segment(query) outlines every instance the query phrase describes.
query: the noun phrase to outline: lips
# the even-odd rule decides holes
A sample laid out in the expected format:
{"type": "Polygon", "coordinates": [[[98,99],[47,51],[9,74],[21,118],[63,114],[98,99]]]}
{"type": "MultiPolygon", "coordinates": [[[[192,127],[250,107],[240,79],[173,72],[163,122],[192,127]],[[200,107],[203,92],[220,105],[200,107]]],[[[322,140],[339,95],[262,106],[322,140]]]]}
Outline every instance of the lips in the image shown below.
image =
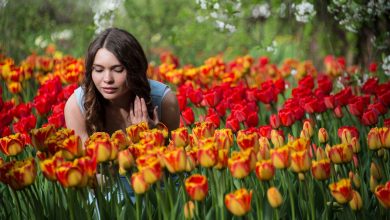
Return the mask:
{"type": "Polygon", "coordinates": [[[103,87],[102,89],[104,93],[111,94],[116,92],[117,88],[107,87],[103,87]]]}

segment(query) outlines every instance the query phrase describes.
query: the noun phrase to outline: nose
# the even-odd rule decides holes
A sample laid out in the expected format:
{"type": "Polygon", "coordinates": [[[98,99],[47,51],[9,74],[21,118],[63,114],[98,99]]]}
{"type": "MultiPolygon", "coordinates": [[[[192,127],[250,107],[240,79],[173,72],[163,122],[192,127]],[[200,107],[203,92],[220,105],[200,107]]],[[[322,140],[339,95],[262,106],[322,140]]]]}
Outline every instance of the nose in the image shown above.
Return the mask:
{"type": "Polygon", "coordinates": [[[109,71],[105,71],[103,78],[104,83],[108,83],[107,84],[115,82],[114,81],[114,79],[112,74],[111,71],[107,70],[109,71]]]}

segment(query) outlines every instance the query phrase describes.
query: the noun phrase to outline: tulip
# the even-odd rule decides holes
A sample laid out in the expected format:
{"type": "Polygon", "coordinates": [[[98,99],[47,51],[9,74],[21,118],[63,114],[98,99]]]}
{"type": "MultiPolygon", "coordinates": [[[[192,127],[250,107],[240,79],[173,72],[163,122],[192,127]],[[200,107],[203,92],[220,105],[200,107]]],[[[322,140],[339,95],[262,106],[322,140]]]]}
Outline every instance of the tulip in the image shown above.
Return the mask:
{"type": "Polygon", "coordinates": [[[46,126],[41,128],[33,129],[30,131],[32,144],[34,147],[40,151],[44,151],[47,149],[47,145],[45,142],[48,137],[55,134],[55,129],[54,125],[50,124],[46,126]]]}
{"type": "Polygon", "coordinates": [[[231,129],[219,129],[214,131],[214,139],[218,149],[225,149],[230,150],[230,148],[233,144],[233,133],[231,129]]]}
{"type": "Polygon", "coordinates": [[[82,183],[82,179],[84,174],[82,170],[71,162],[63,162],[56,170],[56,174],[58,182],[64,187],[73,187],[77,186],[82,183]]]}
{"type": "Polygon", "coordinates": [[[55,156],[52,157],[39,162],[39,164],[43,174],[48,180],[53,181],[57,180],[56,172],[56,168],[60,166],[60,165],[64,160],[63,158],[55,155],[55,156]]]}
{"type": "Polygon", "coordinates": [[[210,122],[203,122],[201,123],[196,123],[196,126],[193,128],[192,132],[198,140],[207,138],[212,137],[214,136],[214,132],[215,130],[214,125],[210,122]]]}
{"type": "Polygon", "coordinates": [[[373,109],[369,109],[365,111],[362,116],[362,124],[369,126],[372,126],[378,123],[378,115],[377,110],[373,109]]]}
{"type": "Polygon", "coordinates": [[[376,128],[372,128],[367,135],[367,140],[368,148],[371,150],[377,150],[381,148],[382,146],[381,139],[380,141],[379,129],[375,127],[376,128]]]}
{"type": "Polygon", "coordinates": [[[96,158],[98,162],[104,162],[110,160],[111,156],[112,146],[112,144],[109,138],[102,138],[98,139],[89,141],[88,145],[86,147],[87,154],[92,157],[94,157],[91,155],[96,155],[96,158]]]}
{"type": "Polygon", "coordinates": [[[353,152],[354,154],[359,153],[361,148],[360,147],[360,143],[357,137],[353,137],[351,140],[350,146],[351,144],[353,152]]]}
{"type": "Polygon", "coordinates": [[[234,117],[229,117],[226,121],[226,128],[230,129],[234,132],[238,131],[240,129],[240,125],[238,120],[234,117]]]}
{"type": "Polygon", "coordinates": [[[312,165],[311,170],[313,177],[318,180],[325,180],[329,178],[330,177],[331,169],[331,164],[329,159],[325,158],[326,159],[321,159],[316,161],[314,160],[312,161],[312,165]]]}
{"type": "Polygon", "coordinates": [[[265,160],[270,159],[270,144],[267,138],[265,137],[260,137],[259,140],[259,151],[257,153],[257,160],[265,160]]]}
{"type": "Polygon", "coordinates": [[[348,179],[342,179],[337,182],[329,184],[329,188],[333,197],[335,198],[338,203],[343,204],[348,202],[352,199],[353,195],[352,187],[351,185],[351,181],[348,179]]]}
{"type": "Polygon", "coordinates": [[[279,191],[276,187],[270,187],[267,191],[267,197],[268,201],[272,208],[278,208],[283,202],[283,198],[279,191]]]}
{"type": "Polygon", "coordinates": [[[189,201],[184,205],[183,210],[184,208],[184,215],[185,219],[192,219],[194,217],[195,207],[194,203],[193,201],[189,201]]]}
{"type": "Polygon", "coordinates": [[[289,146],[291,150],[296,151],[298,151],[309,150],[310,146],[310,139],[303,138],[299,138],[297,139],[292,141],[288,143],[288,147],[289,146]]]}
{"type": "Polygon", "coordinates": [[[130,140],[129,139],[126,135],[122,130],[116,130],[111,136],[111,142],[115,145],[116,145],[119,150],[123,150],[127,148],[130,144],[130,140]]]}
{"type": "Polygon", "coordinates": [[[379,128],[378,131],[380,137],[381,145],[384,147],[389,149],[390,147],[390,128],[386,127],[381,127],[383,128],[379,128]]]}
{"type": "Polygon", "coordinates": [[[290,165],[291,160],[290,157],[290,151],[288,146],[284,146],[284,147],[277,148],[275,149],[271,149],[271,158],[272,162],[275,167],[275,168],[280,169],[288,168],[290,165]]]}
{"type": "Polygon", "coordinates": [[[256,163],[256,165],[255,172],[258,179],[262,181],[268,181],[272,179],[274,177],[275,173],[275,168],[271,160],[263,160],[256,163]]]}
{"type": "MultiPolygon", "coordinates": [[[[186,166],[185,171],[190,172],[196,168],[197,164],[197,152],[193,150],[188,150],[190,151],[186,151],[186,166]]],[[[226,160],[227,162],[227,159],[226,160]]]]}
{"type": "Polygon", "coordinates": [[[277,131],[276,130],[272,130],[271,133],[271,141],[276,149],[277,148],[278,148],[284,145],[284,139],[282,135],[277,131]]]}
{"type": "Polygon", "coordinates": [[[225,204],[227,208],[233,215],[238,216],[242,216],[249,212],[251,208],[251,204],[250,206],[252,195],[252,191],[247,192],[247,190],[243,188],[241,189],[235,191],[235,192],[227,194],[225,197],[225,204]]]}
{"type": "Polygon", "coordinates": [[[356,127],[350,126],[343,126],[338,129],[338,135],[342,142],[342,143],[346,144],[350,144],[353,137],[359,138],[359,133],[356,127]]]}
{"type": "Polygon", "coordinates": [[[185,110],[181,112],[181,114],[184,124],[188,126],[189,125],[193,124],[195,119],[194,113],[192,109],[193,108],[186,108],[185,110]]]}
{"type": "Polygon", "coordinates": [[[382,179],[383,173],[382,175],[382,170],[377,163],[373,161],[372,163],[371,161],[370,170],[370,175],[372,176],[377,180],[378,180],[382,179]]]}
{"type": "Polygon", "coordinates": [[[154,128],[155,129],[147,130],[140,132],[139,136],[140,138],[140,143],[145,144],[149,144],[153,147],[161,146],[164,145],[165,140],[164,133],[164,132],[165,131],[154,128]]]}
{"type": "Polygon", "coordinates": [[[25,187],[30,185],[34,182],[37,175],[37,169],[34,158],[31,157],[21,161],[17,161],[14,163],[12,163],[12,165],[6,174],[7,177],[8,175],[8,183],[12,189],[17,190],[23,189],[25,187]]]}
{"type": "Polygon", "coordinates": [[[280,127],[280,119],[278,115],[276,114],[271,114],[269,119],[271,127],[274,129],[276,129],[280,127]]]}
{"type": "Polygon", "coordinates": [[[370,191],[374,193],[376,188],[378,185],[379,184],[377,179],[372,175],[370,175],[369,185],[370,189],[370,191]]]}
{"type": "Polygon", "coordinates": [[[14,156],[22,152],[25,146],[24,140],[21,134],[19,133],[15,133],[17,134],[11,134],[11,135],[0,138],[0,148],[1,152],[8,156],[14,156]]]}
{"type": "Polygon", "coordinates": [[[159,180],[162,176],[162,170],[161,165],[159,160],[156,156],[150,155],[144,155],[138,158],[137,159],[137,165],[139,172],[143,174],[144,175],[144,179],[148,184],[152,184],[159,180]]]}
{"type": "Polygon", "coordinates": [[[257,133],[255,132],[239,130],[237,134],[237,143],[239,147],[242,151],[247,149],[252,148],[257,152],[259,147],[258,138],[259,138],[257,133]]]}
{"type": "Polygon", "coordinates": [[[228,150],[226,149],[219,149],[218,152],[218,157],[217,162],[214,167],[217,169],[222,169],[227,167],[228,165],[228,150]]]}
{"type": "Polygon", "coordinates": [[[139,172],[135,173],[133,173],[131,177],[131,185],[133,189],[136,194],[142,194],[146,192],[149,188],[149,184],[146,182],[143,174],[139,172]]]}
{"type": "Polygon", "coordinates": [[[316,149],[316,158],[317,160],[321,160],[327,158],[327,156],[323,148],[319,147],[316,149]]]}
{"type": "Polygon", "coordinates": [[[361,209],[363,205],[363,202],[361,197],[359,193],[360,192],[358,192],[354,190],[352,190],[352,198],[349,202],[350,209],[351,208],[353,211],[357,211],[361,209]]]}
{"type": "Polygon", "coordinates": [[[292,110],[288,109],[283,109],[279,111],[278,115],[280,119],[282,125],[287,127],[292,125],[295,121],[296,119],[292,110]]]}
{"type": "Polygon", "coordinates": [[[305,120],[303,124],[303,129],[301,130],[305,131],[306,135],[307,133],[309,137],[312,137],[314,131],[313,130],[313,126],[311,121],[309,120],[305,120]]]}
{"type": "Polygon", "coordinates": [[[299,173],[301,172],[305,172],[309,170],[311,166],[311,160],[309,156],[309,154],[307,150],[303,150],[305,151],[291,152],[291,163],[290,168],[291,168],[293,172],[299,173]]]}
{"type": "Polygon", "coordinates": [[[199,174],[193,174],[185,180],[185,188],[187,193],[190,197],[191,199],[196,201],[200,201],[204,200],[207,195],[208,191],[208,186],[207,177],[199,174]]]}
{"type": "Polygon", "coordinates": [[[376,187],[374,192],[376,197],[381,205],[385,208],[388,209],[390,209],[390,181],[389,181],[384,185],[379,185],[376,187]]]}
{"type": "Polygon", "coordinates": [[[197,152],[197,156],[199,163],[202,167],[208,168],[213,166],[217,163],[218,155],[218,151],[214,143],[212,142],[210,142],[200,147],[199,148],[197,152]]]}
{"type": "Polygon", "coordinates": [[[183,147],[187,146],[189,142],[188,131],[186,127],[180,127],[182,128],[177,128],[177,129],[172,131],[171,134],[171,138],[174,146],[177,147],[183,147]]]}
{"type": "Polygon", "coordinates": [[[168,170],[171,173],[181,172],[185,170],[186,168],[186,153],[184,149],[182,148],[175,148],[177,149],[169,150],[168,150],[162,154],[162,158],[164,165],[168,170]]]}
{"type": "Polygon", "coordinates": [[[318,135],[319,143],[325,143],[329,140],[329,136],[327,130],[324,128],[320,128],[318,132],[318,135]]]}
{"type": "Polygon", "coordinates": [[[249,175],[251,169],[250,168],[250,160],[249,155],[246,155],[242,152],[233,152],[231,156],[228,160],[228,167],[233,177],[240,179],[245,177],[249,175]]]}
{"type": "Polygon", "coordinates": [[[132,143],[138,143],[140,139],[140,133],[149,129],[148,126],[149,125],[145,122],[141,122],[141,123],[133,125],[131,125],[128,127],[126,129],[127,134],[130,139],[132,143]]]}
{"type": "Polygon", "coordinates": [[[353,150],[351,145],[343,144],[337,144],[339,145],[335,145],[332,147],[327,149],[328,156],[333,163],[337,164],[346,163],[351,161],[353,156],[353,150]]]}
{"type": "Polygon", "coordinates": [[[75,135],[72,135],[66,139],[62,142],[62,145],[59,145],[59,148],[62,149],[64,158],[68,160],[72,160],[73,158],[81,156],[83,154],[82,143],[80,137],[75,135]]]}

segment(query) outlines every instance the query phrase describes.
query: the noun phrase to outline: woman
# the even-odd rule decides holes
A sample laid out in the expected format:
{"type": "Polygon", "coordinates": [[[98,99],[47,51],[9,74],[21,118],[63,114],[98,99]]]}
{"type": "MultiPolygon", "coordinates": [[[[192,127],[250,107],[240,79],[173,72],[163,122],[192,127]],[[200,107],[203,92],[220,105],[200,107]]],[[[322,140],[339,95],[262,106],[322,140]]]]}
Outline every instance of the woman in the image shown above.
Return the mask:
{"type": "Polygon", "coordinates": [[[124,131],[128,126],[142,122],[148,122],[150,128],[154,126],[159,122],[163,122],[171,132],[178,127],[180,118],[178,104],[175,94],[165,84],[152,80],[148,80],[146,74],[148,66],[148,62],[142,48],[136,39],[129,33],[123,30],[115,28],[109,28],[99,35],[90,45],[85,60],[85,77],[81,86],[71,95],[66,104],[64,112],[66,125],[69,128],[75,130],[75,133],[81,137],[83,143],[93,132],[103,131],[110,134],[120,129],[124,131]]]}

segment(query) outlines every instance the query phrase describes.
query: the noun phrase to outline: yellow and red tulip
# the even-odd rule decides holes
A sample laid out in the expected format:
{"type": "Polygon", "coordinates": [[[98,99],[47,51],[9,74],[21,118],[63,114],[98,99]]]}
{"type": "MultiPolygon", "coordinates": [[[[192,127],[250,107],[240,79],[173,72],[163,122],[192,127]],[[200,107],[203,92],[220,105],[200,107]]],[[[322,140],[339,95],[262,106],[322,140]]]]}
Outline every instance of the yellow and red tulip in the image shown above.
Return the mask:
{"type": "Polygon", "coordinates": [[[252,148],[257,152],[258,150],[259,144],[258,139],[259,139],[258,135],[255,131],[239,130],[237,134],[237,143],[239,147],[242,151],[247,149],[252,148]]]}
{"type": "Polygon", "coordinates": [[[252,191],[249,191],[244,188],[235,191],[226,195],[225,198],[225,204],[227,208],[230,212],[236,216],[242,216],[249,212],[251,208],[252,191]]]}
{"type": "Polygon", "coordinates": [[[11,135],[0,138],[0,148],[1,152],[8,156],[14,156],[22,152],[25,146],[24,140],[21,134],[19,133],[15,133],[17,134],[11,134],[11,135]]]}
{"type": "Polygon", "coordinates": [[[329,140],[329,136],[327,130],[324,128],[320,128],[318,131],[318,137],[319,143],[325,143],[329,140]]]}
{"type": "Polygon", "coordinates": [[[133,173],[131,177],[131,185],[133,189],[136,194],[142,194],[146,192],[149,188],[150,185],[146,182],[144,176],[141,172],[136,172],[138,173],[133,173]]]}
{"type": "Polygon", "coordinates": [[[83,153],[82,143],[80,137],[76,135],[71,135],[63,141],[61,145],[59,145],[59,148],[62,149],[63,154],[62,154],[65,159],[70,160],[75,159],[73,158],[81,156],[84,152],[83,153]]]}
{"type": "Polygon", "coordinates": [[[275,168],[270,159],[268,160],[263,160],[256,163],[256,165],[255,172],[258,179],[262,181],[268,181],[272,179],[274,177],[275,173],[275,168]]]}
{"type": "Polygon", "coordinates": [[[213,166],[217,163],[218,159],[218,151],[214,143],[215,142],[210,142],[198,148],[197,152],[197,156],[199,164],[203,167],[208,168],[213,166]]]}
{"type": "Polygon", "coordinates": [[[162,176],[162,168],[160,162],[160,160],[154,155],[144,155],[136,159],[138,169],[140,173],[144,174],[144,179],[148,184],[152,184],[159,180],[162,176]]]}
{"type": "Polygon", "coordinates": [[[250,159],[249,155],[245,154],[242,152],[232,152],[232,154],[230,158],[228,160],[228,167],[230,171],[232,176],[239,179],[243,178],[249,175],[250,171],[251,171],[250,164],[250,159]]]}
{"type": "Polygon", "coordinates": [[[79,186],[82,182],[84,173],[82,169],[80,167],[76,166],[71,162],[62,162],[58,168],[57,166],[56,173],[57,179],[62,186],[65,187],[72,187],[79,186]]]}
{"type": "Polygon", "coordinates": [[[134,158],[132,154],[131,153],[130,149],[128,148],[129,149],[125,149],[118,152],[118,157],[119,171],[121,175],[123,175],[127,172],[125,171],[129,169],[133,166],[134,162],[134,158]]]}
{"type": "Polygon", "coordinates": [[[201,123],[196,123],[196,124],[192,131],[195,136],[198,140],[206,138],[213,137],[214,135],[215,128],[213,124],[214,123],[208,122],[203,122],[201,123]]]}
{"type": "Polygon", "coordinates": [[[173,146],[178,147],[184,147],[188,145],[189,141],[188,131],[186,127],[181,127],[177,129],[172,131],[171,133],[171,137],[173,145],[173,146]]]}
{"type": "Polygon", "coordinates": [[[277,131],[276,130],[272,130],[271,133],[271,141],[276,149],[277,148],[278,148],[283,146],[284,144],[284,137],[277,131]]]}
{"type": "Polygon", "coordinates": [[[227,167],[228,165],[228,150],[226,149],[219,149],[218,151],[218,155],[217,162],[214,167],[217,169],[222,169],[227,167]]]}
{"type": "Polygon", "coordinates": [[[390,209],[390,181],[389,181],[384,185],[379,185],[376,187],[374,192],[376,197],[382,206],[387,209],[390,209]]]}
{"type": "Polygon", "coordinates": [[[231,129],[224,128],[226,129],[221,129],[215,130],[214,135],[214,139],[218,149],[225,149],[230,150],[230,148],[233,144],[233,133],[231,129]]]}
{"type": "Polygon", "coordinates": [[[338,203],[343,204],[348,202],[352,199],[353,195],[353,192],[351,182],[349,179],[342,179],[337,182],[329,184],[329,188],[332,196],[335,198],[338,203]]]}
{"type": "Polygon", "coordinates": [[[127,134],[130,139],[132,143],[138,143],[140,139],[140,133],[149,129],[148,124],[145,122],[141,122],[141,123],[134,125],[132,125],[126,128],[126,130],[127,134]]]}
{"type": "Polygon", "coordinates": [[[328,154],[329,159],[333,162],[332,163],[338,164],[350,162],[352,160],[353,156],[353,150],[351,145],[343,144],[338,144],[326,149],[328,154]]]}
{"type": "Polygon", "coordinates": [[[171,173],[181,172],[185,170],[186,168],[186,162],[187,158],[186,157],[186,153],[184,149],[182,148],[175,148],[177,149],[172,149],[168,150],[162,154],[162,158],[164,163],[164,165],[168,170],[171,173]]]}
{"type": "Polygon", "coordinates": [[[190,197],[191,199],[196,201],[200,201],[204,200],[207,195],[208,191],[208,184],[207,179],[205,176],[198,174],[193,174],[185,180],[185,188],[187,193],[190,197]]]}
{"type": "Polygon", "coordinates": [[[112,148],[112,144],[109,138],[97,138],[99,139],[90,140],[86,146],[87,155],[93,157],[93,155],[96,155],[96,158],[98,163],[107,161],[111,159],[112,148]]]}
{"type": "Polygon", "coordinates": [[[275,149],[271,149],[271,159],[273,164],[275,168],[280,169],[288,168],[289,167],[291,162],[290,151],[289,147],[286,145],[287,146],[277,148],[275,149]]]}
{"type": "Polygon", "coordinates": [[[54,134],[55,134],[55,126],[51,124],[41,128],[33,129],[30,131],[31,137],[31,141],[33,146],[40,151],[46,151],[47,147],[48,147],[46,142],[45,144],[46,139],[50,136],[54,134]]]}
{"type": "Polygon", "coordinates": [[[12,189],[17,190],[23,189],[25,187],[30,185],[34,182],[37,175],[37,169],[36,164],[34,158],[31,157],[21,161],[17,161],[10,163],[12,164],[7,171],[5,175],[6,175],[7,183],[12,189]]]}
{"type": "Polygon", "coordinates": [[[113,144],[117,146],[119,150],[122,150],[128,148],[129,144],[130,146],[130,141],[126,134],[121,130],[116,130],[111,136],[111,140],[113,144]]]}
{"type": "Polygon", "coordinates": [[[354,211],[357,211],[361,209],[363,205],[363,201],[358,191],[352,190],[352,198],[349,202],[349,204],[350,208],[354,211]]]}
{"type": "Polygon", "coordinates": [[[310,169],[311,165],[311,161],[308,150],[305,150],[301,151],[291,152],[291,163],[290,167],[292,171],[297,173],[304,172],[308,171],[310,169]]]}
{"type": "Polygon", "coordinates": [[[314,178],[318,180],[325,180],[329,178],[331,173],[331,164],[329,159],[327,158],[323,158],[325,159],[316,160],[318,161],[313,160],[312,163],[311,171],[314,178]]]}
{"type": "Polygon", "coordinates": [[[55,155],[51,157],[39,162],[40,167],[43,174],[48,180],[53,181],[57,180],[56,172],[56,168],[65,160],[63,158],[58,156],[59,155],[55,155]]]}

